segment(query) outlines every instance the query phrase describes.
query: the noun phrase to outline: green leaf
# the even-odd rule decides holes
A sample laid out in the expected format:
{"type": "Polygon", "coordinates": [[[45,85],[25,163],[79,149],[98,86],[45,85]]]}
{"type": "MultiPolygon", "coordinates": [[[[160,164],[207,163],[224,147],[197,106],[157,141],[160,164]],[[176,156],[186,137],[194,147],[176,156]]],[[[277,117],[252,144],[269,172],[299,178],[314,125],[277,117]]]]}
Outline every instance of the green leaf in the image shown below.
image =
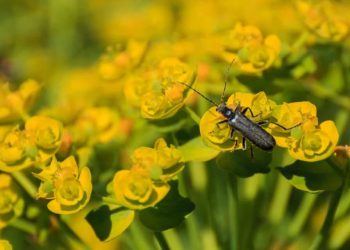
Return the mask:
{"type": "Polygon", "coordinates": [[[272,159],[269,165],[271,168],[280,167],[284,167],[292,164],[297,160],[291,156],[286,148],[275,147],[273,150],[272,155],[272,159]]]}
{"type": "Polygon", "coordinates": [[[92,227],[97,237],[102,241],[108,241],[113,239],[118,236],[126,230],[133,221],[135,212],[132,210],[127,209],[123,207],[117,206],[111,206],[103,205],[91,211],[85,218],[92,227]]]}
{"type": "Polygon", "coordinates": [[[294,68],[291,72],[294,78],[299,79],[305,75],[314,73],[317,69],[317,66],[315,61],[313,57],[311,56],[306,56],[303,61],[294,68]]]}
{"type": "Polygon", "coordinates": [[[217,158],[217,163],[218,167],[232,174],[234,174],[240,177],[248,177],[253,175],[257,173],[266,173],[270,171],[270,169],[268,166],[271,161],[272,157],[271,153],[266,152],[258,149],[254,150],[253,158],[251,158],[249,151],[238,150],[234,152],[229,152],[220,154],[217,158]]]}
{"type": "Polygon", "coordinates": [[[295,187],[303,191],[312,192],[328,191],[335,190],[341,185],[342,181],[342,177],[340,173],[331,166],[325,161],[313,162],[306,162],[298,161],[293,164],[284,168],[280,168],[281,172],[288,181],[295,187]]]}
{"type": "Polygon", "coordinates": [[[202,137],[196,137],[190,141],[183,145],[182,145],[178,148],[181,152],[184,158],[185,163],[186,162],[193,161],[207,161],[212,159],[216,157],[216,156],[221,152],[217,150],[210,147],[206,145],[205,144],[201,138],[202,137]]]}
{"type": "Polygon", "coordinates": [[[193,203],[187,198],[182,197],[178,192],[178,188],[177,181],[171,181],[169,184],[172,186],[167,196],[154,207],[148,208],[143,210],[139,212],[141,222],[147,227],[154,231],[161,231],[176,227],[185,219],[185,216],[193,211],[195,207],[194,203],[193,203]]]}
{"type": "Polygon", "coordinates": [[[342,69],[342,65],[339,63],[333,63],[329,65],[329,68],[325,76],[321,79],[320,80],[323,86],[329,90],[335,93],[341,91],[344,86],[345,81],[343,78],[342,69]]]}

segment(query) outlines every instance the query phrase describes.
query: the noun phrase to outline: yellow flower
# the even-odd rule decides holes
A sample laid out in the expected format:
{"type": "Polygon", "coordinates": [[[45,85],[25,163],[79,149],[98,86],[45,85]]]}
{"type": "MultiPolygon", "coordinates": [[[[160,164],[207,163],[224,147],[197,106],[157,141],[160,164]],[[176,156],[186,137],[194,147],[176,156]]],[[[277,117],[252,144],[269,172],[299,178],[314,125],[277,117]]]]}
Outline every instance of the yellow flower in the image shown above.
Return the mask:
{"type": "Polygon", "coordinates": [[[247,93],[236,92],[229,97],[227,101],[227,105],[232,108],[235,108],[239,103],[242,109],[243,108],[248,107],[251,109],[252,113],[253,114],[248,111],[244,114],[248,117],[258,120],[262,120],[270,116],[272,111],[271,105],[271,101],[269,100],[264,92],[258,92],[257,94],[247,93]],[[252,115],[252,114],[256,118],[251,117],[252,115]]]}
{"type": "Polygon", "coordinates": [[[30,147],[28,144],[23,131],[21,131],[16,128],[11,131],[5,136],[4,141],[0,145],[0,170],[7,172],[12,172],[31,167],[34,162],[33,160],[36,156],[36,152],[35,148],[30,147]]]}
{"type": "Polygon", "coordinates": [[[263,41],[263,37],[260,30],[255,26],[249,25],[244,26],[240,23],[237,23],[234,28],[234,29],[229,32],[228,37],[224,44],[227,50],[232,51],[237,51],[244,47],[252,45],[259,44],[263,41]]]}
{"type": "Polygon", "coordinates": [[[24,205],[24,201],[20,195],[17,187],[10,175],[6,174],[0,174],[0,229],[4,228],[9,222],[22,214],[23,209],[24,205]]]}
{"type": "Polygon", "coordinates": [[[10,132],[5,138],[4,142],[1,144],[0,149],[0,159],[6,164],[10,165],[14,165],[25,158],[25,143],[23,135],[20,130],[17,130],[10,132]]]}
{"type": "Polygon", "coordinates": [[[182,157],[181,152],[177,149],[176,149],[174,145],[170,145],[170,147],[168,147],[166,142],[163,138],[159,138],[155,143],[154,147],[157,153],[157,161],[160,166],[165,168],[168,167],[173,166],[179,162],[180,161],[182,157]]]}
{"type": "Polygon", "coordinates": [[[157,154],[156,150],[152,148],[146,147],[138,147],[133,153],[132,158],[133,162],[137,165],[144,166],[150,166],[156,164],[157,154]]]}
{"type": "Polygon", "coordinates": [[[133,152],[132,159],[134,164],[132,169],[142,169],[147,172],[150,178],[154,181],[167,181],[174,177],[178,173],[184,168],[184,164],[182,161],[182,156],[181,152],[172,145],[168,147],[165,140],[162,137],[155,142],[154,148],[142,147],[138,148],[133,152]]]}
{"type": "Polygon", "coordinates": [[[165,98],[172,104],[177,104],[182,102],[184,98],[183,93],[185,88],[184,85],[177,83],[176,85],[176,83],[169,86],[167,86],[164,91],[165,98]]]}
{"type": "Polygon", "coordinates": [[[136,107],[139,107],[141,104],[141,100],[143,95],[148,92],[152,90],[152,86],[151,85],[146,77],[132,76],[130,76],[130,77],[126,79],[124,86],[124,93],[127,102],[136,107]]]}
{"type": "Polygon", "coordinates": [[[27,120],[25,126],[25,130],[30,142],[32,142],[40,149],[46,152],[54,153],[57,152],[61,144],[62,138],[62,129],[63,129],[62,125],[59,121],[43,116],[34,116],[27,120]]]}
{"type": "Polygon", "coordinates": [[[166,118],[172,114],[167,113],[167,109],[169,108],[169,104],[166,99],[165,96],[160,93],[151,91],[147,93],[142,96],[141,105],[141,113],[142,117],[150,119],[155,119],[166,118]]]}
{"type": "Polygon", "coordinates": [[[3,250],[11,250],[13,249],[11,243],[7,240],[0,240],[0,249],[3,250]]]}
{"type": "Polygon", "coordinates": [[[7,172],[11,172],[30,167],[35,163],[44,163],[50,159],[60,148],[62,139],[62,126],[60,122],[50,118],[42,116],[35,116],[30,118],[26,121],[24,130],[20,130],[16,127],[11,131],[7,133],[0,145],[0,169],[7,172]]]}
{"type": "Polygon", "coordinates": [[[142,169],[138,168],[137,169],[127,170],[122,170],[117,172],[114,177],[113,182],[113,187],[116,199],[118,203],[128,208],[133,209],[144,209],[153,206],[163,199],[166,195],[170,189],[169,184],[162,182],[153,182],[146,171],[142,169]]]}
{"type": "Polygon", "coordinates": [[[40,173],[34,175],[42,181],[38,191],[37,197],[51,200],[47,205],[48,209],[53,212],[59,214],[69,214],[77,212],[86,206],[90,199],[92,190],[91,175],[90,171],[88,167],[82,167],[80,172],[73,156],[66,158],[61,164],[54,157],[49,167],[44,168],[40,173]]]}
{"type": "Polygon", "coordinates": [[[189,83],[192,82],[193,75],[194,73],[190,66],[180,61],[179,59],[175,58],[167,58],[163,60],[162,60],[158,66],[158,73],[160,77],[162,84],[163,87],[170,83],[171,84],[172,84],[177,81],[189,83]]]}
{"type": "Polygon", "coordinates": [[[174,147],[176,146],[171,145],[168,147],[166,142],[163,138],[159,138],[155,143],[154,147],[156,151],[157,155],[157,165],[161,167],[162,171],[162,174],[161,179],[165,181],[169,180],[181,171],[182,171],[184,167],[184,163],[182,161],[182,156],[181,151],[174,147]]]}
{"type": "Polygon", "coordinates": [[[112,47],[102,58],[98,66],[99,73],[102,77],[107,80],[113,80],[118,78],[127,73],[131,69],[140,63],[141,59],[142,59],[147,47],[147,43],[133,40],[131,40],[126,43],[125,48],[118,51],[113,51],[112,47]]]}
{"type": "MultiPolygon", "coordinates": [[[[234,133],[234,138],[229,138],[230,136],[231,129],[227,123],[221,124],[217,124],[220,122],[226,119],[226,118],[216,111],[216,107],[212,107],[204,114],[200,121],[200,132],[203,139],[206,144],[218,150],[223,151],[230,151],[242,148],[242,136],[238,133],[234,133]]],[[[264,92],[260,92],[256,94],[236,92],[228,98],[227,102],[227,106],[234,110],[239,103],[242,109],[248,107],[250,108],[254,117],[253,118],[251,114],[247,109],[245,115],[254,121],[255,120],[261,120],[266,119],[270,116],[272,111],[269,100],[264,92]]]]}
{"type": "Polygon", "coordinates": [[[274,124],[269,124],[269,130],[276,140],[276,143],[278,146],[287,148],[289,146],[291,133],[295,137],[298,133],[300,137],[302,133],[301,130],[305,131],[311,129],[313,130],[317,124],[316,109],[315,105],[309,102],[296,102],[292,103],[285,103],[281,105],[276,105],[273,110],[272,117],[275,118],[275,122],[285,128],[295,128],[291,129],[285,130],[278,126],[274,124]],[[301,126],[296,126],[299,124],[301,126]],[[299,133],[296,132],[300,131],[299,133]]]}
{"type": "Polygon", "coordinates": [[[91,9],[92,18],[94,18],[92,22],[95,28],[94,32],[97,33],[97,37],[102,38],[104,44],[112,43],[121,40],[125,40],[131,37],[135,38],[146,39],[157,37],[164,37],[166,33],[167,35],[173,24],[173,21],[171,9],[165,4],[160,4],[156,2],[148,3],[144,6],[138,6],[141,8],[128,8],[123,11],[116,13],[114,8],[109,8],[115,4],[111,2],[103,5],[105,9],[101,9],[98,11],[94,8],[91,9]],[[109,13],[109,14],[101,16],[97,13],[109,13]]]}
{"type": "Polygon", "coordinates": [[[300,139],[291,139],[291,142],[289,146],[289,152],[292,157],[303,161],[307,161],[311,162],[318,161],[328,158],[333,152],[336,146],[339,137],[338,132],[333,121],[326,121],[320,124],[319,128],[315,128],[312,130],[307,131],[302,135],[300,139]]]}
{"type": "Polygon", "coordinates": [[[0,125],[0,140],[1,142],[4,141],[5,138],[10,131],[13,130],[13,126],[11,125],[0,125]]]}
{"type": "Polygon", "coordinates": [[[37,81],[30,79],[23,82],[17,92],[23,101],[24,109],[27,110],[33,106],[41,89],[41,87],[37,81]]]}
{"type": "Polygon", "coordinates": [[[122,133],[119,115],[117,113],[106,107],[92,107],[84,110],[80,115],[74,125],[72,129],[72,133],[75,141],[79,144],[84,144],[89,143],[93,144],[100,143],[106,143],[113,140],[122,140],[126,136],[122,133]]]}
{"type": "Polygon", "coordinates": [[[54,188],[55,190],[54,183],[56,174],[59,173],[59,165],[57,162],[56,158],[54,157],[51,162],[49,166],[43,168],[41,172],[37,173],[33,173],[33,175],[37,178],[41,180],[41,181],[37,194],[37,199],[42,198],[49,199],[53,199],[54,197],[54,188]]]}
{"type": "MultiPolygon", "coordinates": [[[[212,107],[203,115],[200,121],[200,133],[205,143],[209,146],[221,151],[231,151],[235,149],[235,144],[229,138],[231,130],[227,123],[217,125],[219,122],[224,120],[221,114],[216,111],[216,107],[212,107]]],[[[241,144],[237,143],[236,147],[241,149],[241,144]]],[[[239,138],[234,138],[235,140],[239,138]]]]}
{"type": "Polygon", "coordinates": [[[271,35],[266,38],[262,44],[251,45],[242,49],[238,53],[239,64],[239,68],[242,73],[250,74],[254,74],[259,73],[264,70],[272,66],[275,61],[277,60],[281,45],[278,36],[271,35]]]}
{"type": "Polygon", "coordinates": [[[172,116],[184,105],[184,101],[189,89],[184,87],[180,82],[186,83],[190,85],[194,82],[195,74],[193,70],[186,64],[175,58],[166,58],[160,62],[154,73],[156,78],[154,82],[158,84],[157,86],[152,86],[154,89],[144,94],[141,99],[141,114],[144,118],[151,119],[165,119],[172,116]]]}
{"type": "Polygon", "coordinates": [[[315,34],[321,38],[324,39],[336,42],[338,42],[344,38],[348,33],[349,29],[347,25],[339,20],[333,9],[333,5],[328,1],[320,1],[316,3],[312,4],[302,0],[296,2],[297,9],[301,15],[306,26],[315,34]]]}
{"type": "Polygon", "coordinates": [[[17,91],[11,92],[8,84],[0,83],[0,122],[5,123],[14,122],[26,115],[26,111],[28,111],[33,105],[39,92],[40,88],[39,84],[33,80],[28,80],[23,82],[17,91]]]}
{"type": "Polygon", "coordinates": [[[281,48],[281,43],[279,38],[275,35],[270,35],[264,38],[258,28],[254,26],[242,26],[239,22],[230,33],[228,38],[223,40],[224,49],[221,53],[221,58],[230,63],[234,58],[234,65],[239,69],[241,73],[248,74],[260,74],[264,70],[269,68],[277,61],[281,48]]]}

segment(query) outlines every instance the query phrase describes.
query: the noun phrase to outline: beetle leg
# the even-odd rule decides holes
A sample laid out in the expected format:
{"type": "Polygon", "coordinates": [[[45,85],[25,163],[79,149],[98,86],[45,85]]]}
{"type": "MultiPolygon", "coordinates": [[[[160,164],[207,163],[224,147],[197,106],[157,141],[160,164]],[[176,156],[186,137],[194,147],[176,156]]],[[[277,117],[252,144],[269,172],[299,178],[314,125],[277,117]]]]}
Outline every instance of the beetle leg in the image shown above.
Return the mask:
{"type": "Polygon", "coordinates": [[[282,125],[278,124],[278,123],[266,120],[261,120],[263,121],[259,121],[258,124],[258,125],[263,126],[268,124],[271,123],[283,129],[284,130],[290,130],[301,125],[301,123],[298,123],[298,124],[291,127],[287,128],[282,125]]]}
{"type": "Polygon", "coordinates": [[[225,123],[226,123],[230,120],[227,119],[225,120],[223,120],[216,123],[216,125],[219,129],[220,128],[219,125],[225,123]]]}
{"type": "Polygon", "coordinates": [[[290,130],[301,125],[301,123],[299,123],[291,127],[287,128],[282,125],[279,124],[275,122],[270,121],[269,123],[271,123],[283,129],[284,130],[290,130]]]}
{"type": "Polygon", "coordinates": [[[234,137],[233,137],[235,130],[232,128],[231,127],[230,135],[229,139],[230,138],[232,141],[234,137]]]}
{"type": "Polygon", "coordinates": [[[271,123],[270,121],[266,120],[261,120],[263,121],[259,121],[258,124],[258,125],[263,126],[268,124],[271,123]]]}
{"type": "Polygon", "coordinates": [[[246,138],[244,137],[242,137],[242,150],[246,150],[246,138]]]}
{"type": "Polygon", "coordinates": [[[261,113],[261,112],[255,115],[253,113],[250,107],[244,107],[241,112],[244,116],[245,114],[248,110],[252,118],[254,118],[262,114],[261,113]]]}
{"type": "Polygon", "coordinates": [[[250,156],[251,160],[254,160],[254,156],[253,147],[250,143],[250,156]]]}

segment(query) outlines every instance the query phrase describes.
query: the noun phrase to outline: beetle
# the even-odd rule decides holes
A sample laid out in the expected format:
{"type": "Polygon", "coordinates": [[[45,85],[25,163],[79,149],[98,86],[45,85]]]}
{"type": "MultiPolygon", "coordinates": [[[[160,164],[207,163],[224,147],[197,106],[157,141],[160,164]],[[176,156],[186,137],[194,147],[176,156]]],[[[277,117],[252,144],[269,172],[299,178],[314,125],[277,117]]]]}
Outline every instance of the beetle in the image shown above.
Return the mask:
{"type": "Polygon", "coordinates": [[[275,138],[260,126],[267,124],[267,121],[261,121],[256,123],[247,117],[245,113],[249,110],[252,116],[255,117],[249,107],[241,108],[240,103],[236,106],[235,110],[230,109],[224,102],[217,106],[216,111],[222,114],[226,119],[217,123],[219,124],[226,123],[230,126],[231,130],[230,134],[230,138],[233,139],[233,135],[236,130],[242,135],[242,139],[243,149],[246,150],[246,144],[245,139],[247,139],[253,144],[257,147],[263,150],[268,151],[272,150],[276,144],[275,138]]]}
{"type": "MultiPolygon", "coordinates": [[[[252,118],[256,117],[260,114],[254,115],[252,111],[249,107],[241,107],[239,103],[237,105],[234,110],[228,107],[225,101],[225,92],[227,83],[226,79],[223,91],[220,104],[216,103],[198,91],[191,86],[183,82],[177,82],[186,86],[194,91],[208,101],[216,106],[216,111],[224,116],[226,120],[223,120],[217,123],[217,127],[221,124],[227,123],[231,130],[230,133],[230,139],[234,139],[234,132],[237,131],[242,135],[242,142],[243,150],[246,150],[246,139],[248,139],[250,143],[261,149],[265,151],[272,151],[276,144],[274,137],[264,129],[261,126],[271,123],[276,125],[284,130],[289,130],[296,127],[301,124],[297,124],[289,128],[287,128],[279,124],[272,121],[264,120],[257,122],[255,122],[249,118],[245,115],[248,110],[252,118]]],[[[251,155],[253,158],[253,150],[250,146],[251,155]]],[[[229,70],[231,66],[234,61],[232,61],[227,70],[229,70]]],[[[235,147],[238,141],[235,141],[235,147]]]]}

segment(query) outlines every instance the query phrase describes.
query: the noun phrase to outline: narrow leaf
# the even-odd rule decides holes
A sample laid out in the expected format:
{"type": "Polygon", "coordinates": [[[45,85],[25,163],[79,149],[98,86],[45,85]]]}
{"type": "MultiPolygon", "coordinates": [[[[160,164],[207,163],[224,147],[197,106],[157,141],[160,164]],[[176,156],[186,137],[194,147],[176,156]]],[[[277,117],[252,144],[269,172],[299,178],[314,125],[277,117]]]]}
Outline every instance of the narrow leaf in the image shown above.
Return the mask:
{"type": "Polygon", "coordinates": [[[206,145],[205,145],[201,137],[196,137],[190,141],[183,145],[182,145],[178,148],[182,153],[185,162],[194,161],[207,161],[212,159],[216,157],[216,156],[221,152],[206,145]]]}
{"type": "Polygon", "coordinates": [[[118,206],[114,206],[112,210],[108,205],[104,205],[92,211],[86,216],[86,219],[93,229],[97,237],[102,241],[108,241],[113,239],[118,236],[126,230],[132,222],[134,218],[134,211],[118,206]]]}
{"type": "Polygon", "coordinates": [[[175,181],[170,182],[171,187],[170,191],[165,198],[154,207],[148,208],[140,211],[140,219],[143,224],[147,227],[154,231],[161,231],[176,227],[184,220],[186,215],[190,213],[194,210],[195,206],[191,201],[187,198],[182,197],[178,192],[177,182],[175,181]]]}

